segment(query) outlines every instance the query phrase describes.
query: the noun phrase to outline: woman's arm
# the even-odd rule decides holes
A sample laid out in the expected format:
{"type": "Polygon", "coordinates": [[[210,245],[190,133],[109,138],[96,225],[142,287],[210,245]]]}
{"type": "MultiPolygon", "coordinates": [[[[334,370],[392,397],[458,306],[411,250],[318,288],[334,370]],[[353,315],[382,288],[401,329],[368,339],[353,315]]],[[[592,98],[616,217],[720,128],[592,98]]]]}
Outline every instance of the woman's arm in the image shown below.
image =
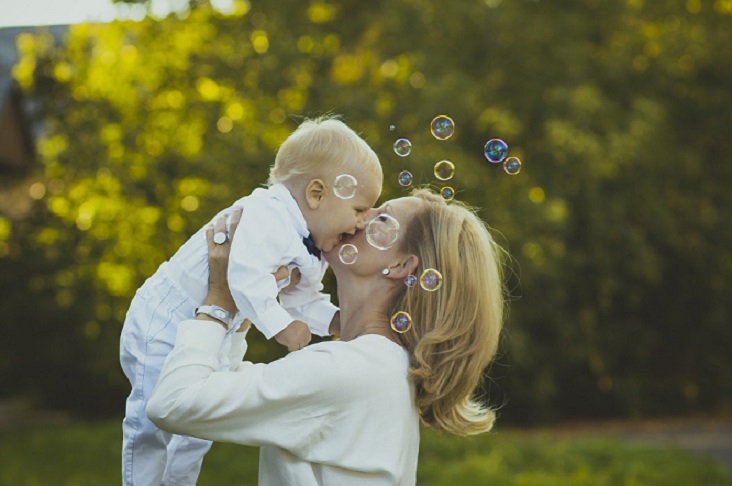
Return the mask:
{"type": "MultiPolygon", "coordinates": [[[[294,451],[312,442],[312,434],[322,436],[331,427],[326,419],[332,411],[333,389],[342,398],[344,386],[336,379],[326,379],[329,374],[340,376],[343,367],[334,365],[329,350],[300,351],[270,364],[237,363],[234,372],[219,372],[219,355],[226,333],[226,327],[213,318],[201,313],[195,320],[187,320],[179,324],[175,346],[166,361],[147,407],[148,417],[162,429],[175,433],[252,445],[275,443],[294,451]]],[[[213,244],[213,234],[224,229],[222,219],[207,231],[210,264],[209,291],[203,304],[220,306],[234,314],[236,308],[228,288],[226,271],[230,243],[213,244]]],[[[235,232],[241,212],[232,215],[230,239],[235,232]]],[[[245,348],[244,334],[232,337],[245,348]]],[[[287,268],[282,268],[275,274],[278,279],[286,276],[287,268]]],[[[291,285],[297,285],[300,275],[293,272],[291,285]]]]}
{"type": "MultiPolygon", "coordinates": [[[[223,327],[215,323],[190,320],[180,323],[174,349],[167,358],[146,410],[148,417],[161,429],[174,433],[193,436],[210,440],[231,442],[248,445],[277,445],[307,459],[321,442],[332,433],[333,426],[339,423],[339,415],[359,399],[352,394],[363,394],[364,383],[358,382],[357,387],[348,375],[348,368],[333,352],[334,348],[327,346],[308,347],[269,364],[242,362],[233,373],[218,371],[219,361],[218,354],[225,335],[223,327]]],[[[343,343],[323,343],[324,345],[337,346],[343,343]]]]}

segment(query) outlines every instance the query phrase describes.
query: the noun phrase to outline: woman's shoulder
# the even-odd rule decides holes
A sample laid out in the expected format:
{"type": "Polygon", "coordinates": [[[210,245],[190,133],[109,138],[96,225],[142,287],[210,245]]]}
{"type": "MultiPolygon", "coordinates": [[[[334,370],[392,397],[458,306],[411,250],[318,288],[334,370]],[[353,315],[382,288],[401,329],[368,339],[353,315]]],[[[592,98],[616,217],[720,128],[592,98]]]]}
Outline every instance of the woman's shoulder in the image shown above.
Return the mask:
{"type": "Polygon", "coordinates": [[[342,341],[337,339],[322,341],[304,348],[314,352],[327,353],[337,357],[347,357],[351,358],[358,357],[373,357],[373,353],[379,353],[384,358],[394,360],[405,360],[405,366],[407,362],[407,354],[403,347],[384,336],[375,334],[368,334],[349,341],[342,341]]]}
{"type": "Polygon", "coordinates": [[[326,341],[311,345],[302,350],[308,352],[320,365],[327,374],[332,377],[334,382],[357,383],[363,388],[370,383],[377,385],[392,382],[398,383],[408,376],[409,359],[407,353],[402,347],[383,336],[375,335],[365,335],[350,341],[342,341],[338,340],[326,341]]]}

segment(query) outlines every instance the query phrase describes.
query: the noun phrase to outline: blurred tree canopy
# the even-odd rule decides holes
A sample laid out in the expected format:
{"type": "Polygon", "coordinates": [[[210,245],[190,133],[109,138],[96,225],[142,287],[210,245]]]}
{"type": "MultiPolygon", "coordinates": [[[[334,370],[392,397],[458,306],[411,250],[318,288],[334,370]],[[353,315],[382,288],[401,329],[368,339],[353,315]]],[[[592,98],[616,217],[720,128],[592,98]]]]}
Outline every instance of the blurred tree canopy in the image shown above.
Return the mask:
{"type": "MultiPolygon", "coordinates": [[[[33,394],[43,403],[87,413],[120,414],[128,387],[118,366],[118,336],[129,301],[140,284],[216,211],[265,182],[277,147],[305,115],[337,112],[375,148],[385,169],[384,200],[408,193],[396,182],[399,171],[409,168],[418,183],[441,187],[432,174],[432,165],[445,157],[454,162],[456,197],[476,206],[513,258],[507,269],[511,306],[500,360],[492,367],[488,395],[506,420],[522,423],[581,417],[636,416],[721,410],[732,406],[732,401],[732,202],[732,136],[732,28],[732,0],[516,1],[437,2],[417,0],[383,2],[274,0],[262,2],[236,0],[225,14],[201,0],[168,17],[71,27],[60,45],[45,33],[18,37],[21,58],[13,73],[28,95],[40,101],[44,133],[38,144],[40,163],[33,213],[19,221],[0,216],[0,309],[6,317],[0,349],[0,388],[4,395],[33,394]],[[523,159],[523,172],[511,177],[485,159],[482,145],[496,136],[509,143],[509,154],[523,159]],[[457,132],[447,141],[436,141],[429,133],[429,122],[440,113],[454,118],[457,132]],[[399,135],[413,142],[412,155],[398,158],[390,147],[399,135]]],[[[254,359],[270,359],[281,351],[260,340],[252,349],[254,359]]]]}

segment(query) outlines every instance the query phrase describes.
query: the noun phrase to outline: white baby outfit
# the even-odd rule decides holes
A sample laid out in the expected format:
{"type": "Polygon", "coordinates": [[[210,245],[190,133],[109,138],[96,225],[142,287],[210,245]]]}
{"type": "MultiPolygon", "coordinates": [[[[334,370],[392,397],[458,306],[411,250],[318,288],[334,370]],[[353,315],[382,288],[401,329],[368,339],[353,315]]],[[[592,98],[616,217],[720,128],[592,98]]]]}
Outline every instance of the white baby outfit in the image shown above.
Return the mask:
{"type": "MultiPolygon", "coordinates": [[[[208,291],[208,249],[204,226],[186,242],[169,261],[162,264],[137,292],[128,311],[120,339],[120,357],[122,368],[132,385],[123,422],[123,485],[192,485],[196,482],[203,458],[211,445],[209,441],[174,435],[161,431],[146,418],[145,409],[166,357],[173,348],[179,322],[192,318],[196,307],[200,306],[208,291]]],[[[268,188],[259,188],[217,215],[212,221],[236,208],[244,208],[237,233],[232,242],[228,273],[231,291],[239,311],[229,332],[225,335],[218,359],[218,369],[229,369],[228,349],[233,332],[244,319],[249,318],[268,340],[294,320],[306,322],[313,334],[324,336],[328,334],[329,325],[337,308],[330,303],[329,295],[322,294],[322,279],[328,264],[308,253],[302,240],[309,235],[305,220],[295,200],[284,185],[276,184],[268,188]],[[272,274],[283,265],[291,269],[298,266],[302,275],[300,283],[278,299],[278,291],[288,284],[289,280],[277,282],[272,274]]]]}

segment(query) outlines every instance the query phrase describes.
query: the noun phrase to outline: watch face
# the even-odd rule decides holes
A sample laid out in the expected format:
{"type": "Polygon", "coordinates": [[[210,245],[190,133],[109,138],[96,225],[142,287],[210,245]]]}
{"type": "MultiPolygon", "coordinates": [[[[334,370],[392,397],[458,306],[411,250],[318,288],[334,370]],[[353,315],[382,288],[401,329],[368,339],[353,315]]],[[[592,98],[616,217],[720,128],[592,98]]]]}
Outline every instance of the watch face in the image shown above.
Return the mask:
{"type": "Polygon", "coordinates": [[[217,309],[213,311],[218,318],[224,319],[226,318],[226,314],[224,311],[217,309]]]}

